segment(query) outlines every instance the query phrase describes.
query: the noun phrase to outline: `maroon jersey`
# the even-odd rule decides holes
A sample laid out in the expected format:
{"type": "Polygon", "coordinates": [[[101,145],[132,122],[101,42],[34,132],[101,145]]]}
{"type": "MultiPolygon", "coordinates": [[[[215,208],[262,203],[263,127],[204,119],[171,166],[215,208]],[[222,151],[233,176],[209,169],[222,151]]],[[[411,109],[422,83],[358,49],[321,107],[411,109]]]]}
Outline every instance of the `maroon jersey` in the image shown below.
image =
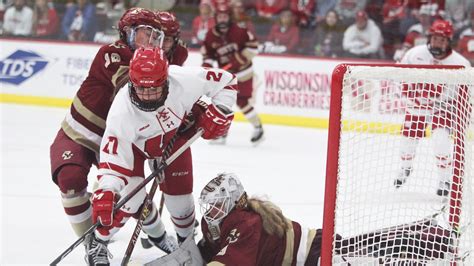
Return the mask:
{"type": "Polygon", "coordinates": [[[175,48],[173,53],[171,56],[167,56],[170,65],[177,65],[182,66],[187,58],[188,57],[188,53],[187,46],[182,40],[178,40],[178,41],[175,48]]]}
{"type": "Polygon", "coordinates": [[[281,238],[268,234],[264,231],[260,215],[251,211],[236,209],[229,213],[220,226],[221,233],[218,241],[214,242],[208,230],[207,223],[202,219],[202,231],[205,242],[203,249],[203,257],[208,262],[217,262],[226,265],[244,265],[248,266],[255,265],[296,265],[298,260],[299,265],[304,263],[307,257],[307,244],[311,243],[315,238],[316,230],[303,228],[296,222],[287,220],[293,227],[281,238]]]}
{"type": "Polygon", "coordinates": [[[212,66],[213,62],[217,61],[219,68],[223,68],[230,72],[235,74],[238,78],[239,82],[244,81],[252,77],[251,69],[252,63],[252,57],[257,54],[258,43],[254,35],[249,30],[241,28],[233,23],[230,26],[228,31],[224,34],[219,33],[216,28],[212,28],[212,30],[208,31],[201,51],[203,55],[203,66],[212,66]]]}
{"type": "MultiPolygon", "coordinates": [[[[97,53],[91,65],[88,75],[81,85],[73,100],[70,110],[62,123],[62,128],[68,137],[77,143],[90,149],[98,154],[101,141],[105,128],[105,123],[110,107],[115,96],[119,89],[123,87],[129,80],[128,70],[130,61],[133,55],[133,51],[122,41],[120,40],[110,44],[102,46],[97,53]]],[[[170,64],[182,65],[187,58],[188,54],[186,47],[182,45],[178,45],[170,60],[170,64]]]]}
{"type": "Polygon", "coordinates": [[[93,61],[88,75],[82,84],[73,100],[70,110],[62,123],[62,128],[67,135],[74,141],[90,149],[98,154],[101,139],[104,132],[107,115],[113,99],[119,88],[123,87],[128,81],[128,73],[129,63],[132,57],[133,53],[125,43],[120,40],[110,44],[102,46],[97,53],[93,61]]]}

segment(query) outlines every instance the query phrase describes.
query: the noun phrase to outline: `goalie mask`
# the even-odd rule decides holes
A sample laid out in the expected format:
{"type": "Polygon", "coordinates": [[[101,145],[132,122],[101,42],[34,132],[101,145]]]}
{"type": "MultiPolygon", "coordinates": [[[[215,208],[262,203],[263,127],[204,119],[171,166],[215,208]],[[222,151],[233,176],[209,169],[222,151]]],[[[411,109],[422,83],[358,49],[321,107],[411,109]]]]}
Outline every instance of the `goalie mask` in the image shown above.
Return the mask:
{"type": "Polygon", "coordinates": [[[221,173],[206,185],[201,192],[199,199],[200,208],[204,219],[208,225],[208,228],[213,240],[219,239],[220,235],[220,225],[223,219],[235,208],[246,208],[247,204],[247,196],[241,183],[235,174],[229,173],[221,173]]]}
{"type": "Polygon", "coordinates": [[[451,44],[453,37],[453,28],[451,22],[443,20],[435,20],[431,26],[428,32],[428,48],[430,53],[435,57],[442,57],[447,55],[451,53],[452,49],[451,44]]]}
{"type": "Polygon", "coordinates": [[[164,104],[168,93],[168,61],[164,56],[160,48],[138,48],[135,52],[130,64],[129,77],[130,75],[129,89],[132,103],[140,109],[140,110],[149,112],[154,111],[164,104]]]}
{"type": "Polygon", "coordinates": [[[134,50],[140,47],[161,47],[164,39],[164,33],[160,29],[161,25],[155,13],[149,10],[142,8],[135,7],[129,9],[123,14],[118,23],[118,28],[120,35],[120,39],[127,43],[131,50],[134,50]]]}

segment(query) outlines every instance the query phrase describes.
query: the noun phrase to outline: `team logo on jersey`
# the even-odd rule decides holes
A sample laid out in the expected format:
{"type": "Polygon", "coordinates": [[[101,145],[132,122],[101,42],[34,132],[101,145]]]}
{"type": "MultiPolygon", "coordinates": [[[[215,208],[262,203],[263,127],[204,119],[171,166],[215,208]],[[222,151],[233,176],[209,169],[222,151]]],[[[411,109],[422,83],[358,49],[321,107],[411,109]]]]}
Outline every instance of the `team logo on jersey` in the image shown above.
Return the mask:
{"type": "Polygon", "coordinates": [[[73,155],[72,151],[64,151],[64,153],[62,155],[63,160],[68,160],[72,158],[74,154],[73,155]]]}
{"type": "Polygon", "coordinates": [[[0,61],[0,67],[1,71],[0,76],[0,82],[8,83],[16,85],[19,85],[45,68],[48,63],[49,62],[37,54],[33,52],[21,50],[18,50],[6,58],[0,61]]]}

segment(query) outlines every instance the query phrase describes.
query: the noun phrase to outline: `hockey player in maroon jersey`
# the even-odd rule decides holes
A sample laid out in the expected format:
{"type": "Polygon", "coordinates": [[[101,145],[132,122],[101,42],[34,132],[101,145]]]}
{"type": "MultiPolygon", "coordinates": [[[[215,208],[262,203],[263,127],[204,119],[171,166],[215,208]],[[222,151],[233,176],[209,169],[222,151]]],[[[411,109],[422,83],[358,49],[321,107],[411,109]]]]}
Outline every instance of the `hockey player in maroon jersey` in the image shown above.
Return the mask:
{"type": "MultiPolygon", "coordinates": [[[[99,171],[98,175],[99,183],[92,197],[93,221],[99,221],[102,226],[96,229],[87,246],[88,260],[90,265],[108,265],[107,243],[112,237],[126,222],[132,216],[138,213],[147,193],[144,187],[121,208],[114,213],[114,206],[117,196],[124,196],[144,180],[144,160],[161,158],[166,147],[190,112],[194,112],[195,123],[188,130],[200,128],[204,130],[202,137],[206,139],[212,139],[226,134],[233,118],[232,108],[237,98],[237,81],[234,75],[221,69],[211,69],[199,67],[183,67],[172,65],[170,67],[160,48],[138,48],[130,63],[130,82],[118,92],[112,105],[107,120],[107,124],[101,144],[99,171]],[[212,103],[205,107],[195,106],[198,99],[205,94],[212,103]]],[[[164,194],[164,202],[170,214],[179,242],[183,241],[189,235],[193,235],[195,218],[194,202],[192,194],[193,174],[191,150],[188,148],[169,165],[164,169],[164,180],[160,187],[164,194]]],[[[152,243],[167,253],[174,251],[177,247],[176,240],[167,235],[160,216],[154,203],[149,213],[143,222],[143,229],[152,243]]],[[[171,150],[172,154],[188,140],[182,131],[171,150]]]]}
{"type": "MultiPolygon", "coordinates": [[[[263,139],[263,130],[261,121],[253,105],[250,101],[253,95],[253,78],[252,59],[257,53],[258,42],[253,34],[246,29],[241,28],[231,21],[231,15],[229,7],[225,4],[219,4],[215,9],[216,26],[207,32],[201,51],[203,56],[203,67],[212,67],[215,61],[217,61],[218,67],[226,70],[236,75],[238,79],[238,83],[239,91],[237,104],[247,119],[254,127],[254,131],[251,138],[251,143],[257,143],[263,139]]],[[[216,141],[216,143],[225,143],[225,138],[216,141]]]]}
{"type": "Polygon", "coordinates": [[[188,56],[187,46],[184,41],[180,40],[180,26],[178,21],[175,15],[169,12],[165,11],[157,11],[156,14],[161,25],[161,29],[165,35],[162,48],[165,52],[166,56],[168,60],[171,65],[178,65],[182,66],[188,56]]]}
{"type": "Polygon", "coordinates": [[[159,29],[160,25],[154,12],[141,8],[131,8],[125,12],[118,23],[118,28],[120,35],[120,39],[113,43],[101,46],[93,61],[88,75],[79,89],[55,139],[50,148],[51,169],[53,181],[59,186],[63,206],[67,216],[76,234],[80,237],[92,224],[92,208],[90,202],[90,194],[87,190],[87,176],[92,165],[96,165],[99,152],[99,147],[105,128],[105,121],[113,99],[120,88],[128,82],[128,66],[134,50],[138,47],[147,46],[157,46],[162,42],[163,34],[159,29]]]}
{"type": "MultiPolygon", "coordinates": [[[[218,266],[223,265],[265,266],[270,265],[320,265],[320,258],[322,243],[322,230],[307,228],[295,221],[290,220],[283,215],[281,210],[271,202],[248,196],[238,177],[231,173],[220,173],[202,189],[199,199],[202,216],[201,228],[203,235],[197,246],[191,236],[174,252],[146,264],[149,265],[177,265],[184,260],[192,265],[202,265],[204,260],[208,265],[218,266]]],[[[455,251],[456,232],[445,224],[446,207],[438,212],[416,221],[378,229],[361,234],[343,238],[337,233],[334,240],[327,240],[326,245],[334,244],[332,262],[338,265],[359,265],[354,260],[366,257],[378,262],[393,262],[397,265],[418,265],[419,261],[426,262],[452,258],[455,251]]]]}
{"type": "MultiPolygon", "coordinates": [[[[400,152],[400,167],[398,175],[394,181],[394,185],[397,189],[404,184],[412,172],[417,146],[421,139],[426,136],[426,128],[431,122],[431,140],[433,144],[439,181],[439,186],[436,193],[440,196],[448,196],[451,187],[452,169],[452,149],[451,128],[456,127],[452,123],[453,117],[452,112],[454,111],[452,105],[455,89],[444,86],[434,86],[430,84],[405,84],[401,94],[407,99],[407,105],[405,119],[402,130],[402,137],[400,152]]],[[[428,32],[428,44],[416,46],[406,52],[400,63],[404,64],[451,65],[458,65],[470,68],[470,62],[461,55],[452,49],[453,31],[451,22],[443,20],[435,20],[428,32]]]]}

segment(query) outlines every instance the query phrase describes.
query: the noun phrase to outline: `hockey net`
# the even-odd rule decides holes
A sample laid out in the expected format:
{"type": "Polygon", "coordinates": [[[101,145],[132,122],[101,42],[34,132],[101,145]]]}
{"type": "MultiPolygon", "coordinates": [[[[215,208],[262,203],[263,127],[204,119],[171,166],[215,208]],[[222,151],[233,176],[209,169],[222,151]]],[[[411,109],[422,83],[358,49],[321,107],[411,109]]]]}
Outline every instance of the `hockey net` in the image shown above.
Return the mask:
{"type": "Polygon", "coordinates": [[[474,137],[473,115],[474,83],[474,70],[450,66],[377,65],[340,65],[333,71],[331,99],[322,249],[322,265],[474,265],[474,199],[473,195],[474,167],[473,149],[474,137]],[[394,181],[400,176],[402,160],[401,150],[407,138],[417,139],[410,174],[401,186],[396,187],[394,181]],[[415,112],[420,116],[424,116],[426,120],[416,122],[425,126],[410,127],[405,121],[407,112],[415,112]],[[450,182],[445,195],[437,195],[442,174],[448,173],[450,182]],[[444,148],[448,142],[448,152],[443,160],[446,164],[440,165],[439,138],[443,142],[444,148]],[[433,128],[444,128],[446,133],[438,138],[433,137],[433,128]],[[407,137],[402,135],[403,125],[407,130],[407,137]]]}

